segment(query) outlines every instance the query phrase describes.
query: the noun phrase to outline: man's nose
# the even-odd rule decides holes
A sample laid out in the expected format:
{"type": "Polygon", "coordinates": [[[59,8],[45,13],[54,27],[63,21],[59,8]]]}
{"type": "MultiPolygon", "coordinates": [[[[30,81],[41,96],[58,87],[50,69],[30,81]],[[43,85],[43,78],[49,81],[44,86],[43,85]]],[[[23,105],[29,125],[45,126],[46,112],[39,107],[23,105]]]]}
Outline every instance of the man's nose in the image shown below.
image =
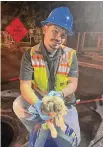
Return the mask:
{"type": "Polygon", "coordinates": [[[60,33],[57,33],[56,36],[55,36],[59,43],[60,40],[61,41],[62,38],[60,33]]]}

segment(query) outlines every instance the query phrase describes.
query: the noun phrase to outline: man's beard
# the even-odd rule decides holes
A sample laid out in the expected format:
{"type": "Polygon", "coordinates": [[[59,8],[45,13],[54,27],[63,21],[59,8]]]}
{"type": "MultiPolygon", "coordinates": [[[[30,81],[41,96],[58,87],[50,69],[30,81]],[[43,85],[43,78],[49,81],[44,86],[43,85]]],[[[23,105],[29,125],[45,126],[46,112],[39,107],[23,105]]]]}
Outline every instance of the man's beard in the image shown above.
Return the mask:
{"type": "Polygon", "coordinates": [[[48,46],[54,50],[56,49],[57,50],[61,45],[60,41],[52,39],[51,38],[52,43],[48,46]]]}
{"type": "Polygon", "coordinates": [[[53,45],[49,45],[50,50],[54,51],[55,50],[59,49],[60,47],[61,46],[57,47],[53,45]]]}

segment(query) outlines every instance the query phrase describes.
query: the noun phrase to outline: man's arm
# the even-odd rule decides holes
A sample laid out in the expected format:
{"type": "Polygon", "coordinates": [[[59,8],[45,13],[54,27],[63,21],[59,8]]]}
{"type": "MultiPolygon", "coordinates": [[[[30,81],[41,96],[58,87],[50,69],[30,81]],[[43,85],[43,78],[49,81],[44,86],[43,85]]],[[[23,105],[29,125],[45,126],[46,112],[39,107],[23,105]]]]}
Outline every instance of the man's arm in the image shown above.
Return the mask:
{"type": "Polygon", "coordinates": [[[79,74],[78,69],[78,62],[76,54],[74,52],[73,57],[72,64],[71,65],[69,74],[70,80],[72,82],[68,83],[68,84],[62,91],[64,95],[64,97],[68,97],[66,96],[70,95],[76,91],[78,83],[78,78],[79,74]]]}
{"type": "Polygon", "coordinates": [[[66,97],[70,95],[76,91],[78,82],[78,78],[72,77],[71,79],[71,83],[68,84],[62,91],[64,95],[64,97],[66,97]]]}
{"type": "Polygon", "coordinates": [[[32,105],[37,102],[38,98],[35,94],[32,88],[32,84],[31,80],[29,81],[20,80],[20,87],[21,93],[23,97],[26,101],[32,105]]]}
{"type": "Polygon", "coordinates": [[[33,90],[32,87],[33,71],[34,73],[32,66],[30,54],[30,50],[27,50],[24,54],[21,61],[20,76],[20,87],[21,93],[23,97],[28,103],[33,104],[38,100],[36,99],[38,99],[33,90]]]}

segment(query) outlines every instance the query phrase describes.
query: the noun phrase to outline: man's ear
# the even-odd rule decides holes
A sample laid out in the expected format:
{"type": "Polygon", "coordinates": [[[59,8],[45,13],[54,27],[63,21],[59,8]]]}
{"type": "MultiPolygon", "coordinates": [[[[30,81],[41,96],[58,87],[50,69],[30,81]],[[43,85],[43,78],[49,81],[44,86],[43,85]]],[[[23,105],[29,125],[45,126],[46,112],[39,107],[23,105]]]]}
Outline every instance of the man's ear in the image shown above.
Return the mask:
{"type": "Polygon", "coordinates": [[[46,25],[42,27],[43,34],[45,34],[48,27],[47,25],[46,25]]]}

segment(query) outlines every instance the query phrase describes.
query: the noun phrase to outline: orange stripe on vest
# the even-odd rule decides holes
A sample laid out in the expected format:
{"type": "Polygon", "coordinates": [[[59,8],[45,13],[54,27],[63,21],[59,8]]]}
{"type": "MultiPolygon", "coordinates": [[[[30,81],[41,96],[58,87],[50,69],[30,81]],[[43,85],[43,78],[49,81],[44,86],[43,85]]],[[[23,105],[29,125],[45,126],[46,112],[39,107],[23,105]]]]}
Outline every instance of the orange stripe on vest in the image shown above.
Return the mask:
{"type": "Polygon", "coordinates": [[[43,56],[42,55],[38,55],[34,54],[32,57],[32,59],[43,59],[43,56]]]}
{"type": "Polygon", "coordinates": [[[41,64],[37,65],[31,65],[34,67],[43,67],[44,69],[45,65],[39,65],[41,64]]]}
{"type": "Polygon", "coordinates": [[[65,75],[69,74],[66,72],[57,72],[57,74],[65,75]]]}
{"type": "Polygon", "coordinates": [[[68,67],[68,64],[61,64],[58,66],[64,67],[68,67]]]}

